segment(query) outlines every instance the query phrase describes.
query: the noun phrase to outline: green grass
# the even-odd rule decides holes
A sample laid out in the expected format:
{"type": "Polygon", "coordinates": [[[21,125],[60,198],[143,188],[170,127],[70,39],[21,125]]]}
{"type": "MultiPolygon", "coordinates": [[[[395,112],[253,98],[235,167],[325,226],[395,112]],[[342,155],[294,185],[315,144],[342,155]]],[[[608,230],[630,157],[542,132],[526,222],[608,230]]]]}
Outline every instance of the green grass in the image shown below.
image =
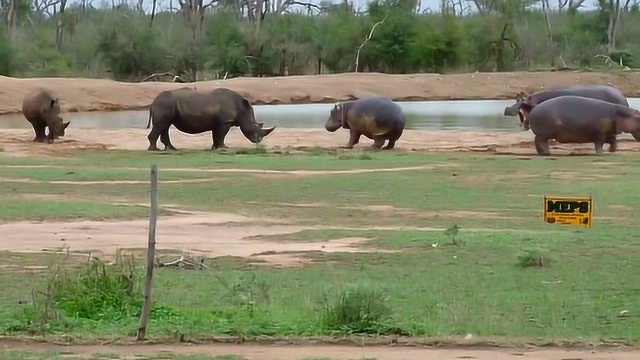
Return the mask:
{"type": "MultiPolygon", "coordinates": [[[[639,224],[634,214],[640,212],[640,192],[636,191],[640,172],[640,158],[624,155],[541,158],[464,154],[374,153],[349,156],[312,152],[286,155],[183,152],[167,155],[120,151],[104,153],[81,152],[63,160],[16,159],[0,155],[0,175],[6,184],[0,189],[0,220],[78,218],[127,218],[147,216],[147,207],[115,206],[112,201],[148,202],[148,184],[53,184],[46,181],[147,180],[149,163],[158,163],[160,175],[159,203],[177,205],[186,209],[230,212],[254,216],[269,216],[300,224],[333,227],[280,235],[258,236],[253,240],[326,241],[346,237],[364,237],[372,240],[364,248],[384,248],[395,252],[344,253],[312,252],[305,255],[313,262],[301,268],[272,268],[229,257],[206,261],[214,271],[157,270],[153,294],[159,313],[150,323],[149,337],[204,338],[217,335],[251,336],[326,335],[359,333],[428,336],[465,335],[560,339],[640,339],[640,307],[639,224]],[[542,195],[593,195],[595,227],[587,229],[545,224],[541,215],[542,195]],[[381,168],[432,165],[432,169],[358,174],[296,174],[212,173],[209,169],[343,170],[353,168],[381,168]],[[17,164],[65,166],[31,169],[8,167],[17,164]],[[459,225],[455,244],[443,229],[459,225]],[[165,183],[161,180],[182,180],[212,179],[202,183],[165,183]],[[64,200],[38,200],[35,195],[64,196],[64,200]],[[24,177],[45,182],[31,184],[18,182],[24,177]],[[164,168],[188,168],[194,172],[169,171],[164,168]]],[[[71,300],[53,305],[57,315],[43,322],[39,307],[34,307],[32,289],[47,289],[47,273],[0,269],[0,306],[0,332],[7,334],[25,333],[70,334],[80,338],[125,336],[136,330],[138,318],[128,310],[115,317],[113,310],[100,318],[81,317],[67,306],[71,300]],[[23,287],[10,286],[19,280],[23,287]]],[[[30,255],[5,255],[6,263],[18,266],[46,261],[30,255]]],[[[95,291],[66,290],[67,296],[97,293],[106,287],[92,283],[95,291]]],[[[144,270],[140,267],[134,275],[138,298],[144,270]]],[[[76,270],[69,270],[68,279],[75,279],[76,270]]],[[[103,299],[90,306],[108,303],[103,299]]]]}
{"type": "MultiPolygon", "coordinates": [[[[89,356],[79,356],[70,352],[47,352],[25,351],[4,351],[0,353],[2,359],[7,360],[59,360],[66,359],[77,360],[81,359],[90,360],[111,360],[130,359],[130,356],[122,356],[118,354],[106,353],[102,353],[98,352],[89,356]]],[[[159,353],[150,355],[136,355],[134,359],[145,360],[245,360],[244,357],[232,355],[210,356],[201,354],[193,355],[178,354],[164,351],[159,353]]]]}

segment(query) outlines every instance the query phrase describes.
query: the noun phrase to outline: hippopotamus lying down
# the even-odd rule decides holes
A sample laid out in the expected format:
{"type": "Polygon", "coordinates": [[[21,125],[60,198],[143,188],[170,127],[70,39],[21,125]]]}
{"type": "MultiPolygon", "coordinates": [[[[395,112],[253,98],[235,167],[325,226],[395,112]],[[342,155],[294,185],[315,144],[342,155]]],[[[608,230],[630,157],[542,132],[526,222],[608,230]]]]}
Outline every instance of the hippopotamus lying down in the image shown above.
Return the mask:
{"type": "Polygon", "coordinates": [[[351,148],[358,143],[361,136],[362,135],[375,141],[371,147],[375,149],[380,149],[388,139],[387,145],[383,149],[387,150],[394,148],[396,142],[402,134],[405,126],[405,117],[400,107],[389,99],[379,96],[374,96],[351,101],[337,103],[331,111],[328,119],[325,125],[325,129],[330,132],[335,132],[341,127],[350,130],[350,137],[346,146],[342,146],[342,148],[351,148]]]}
{"type": "Polygon", "coordinates": [[[539,91],[527,96],[523,91],[517,96],[515,105],[505,108],[504,112],[504,116],[514,116],[518,115],[520,119],[520,125],[525,130],[529,130],[529,125],[527,118],[534,107],[548,100],[561,96],[571,95],[601,100],[620,105],[629,106],[626,97],[617,89],[608,85],[578,85],[569,87],[539,91]]]}
{"type": "Polygon", "coordinates": [[[640,131],[640,111],[622,105],[614,104],[601,100],[571,95],[558,97],[548,100],[534,107],[529,114],[527,118],[530,127],[535,136],[534,141],[537,153],[541,155],[550,155],[548,141],[554,139],[560,143],[594,143],[596,153],[602,156],[604,143],[608,143],[610,152],[616,151],[616,135],[623,132],[632,133],[640,131]]]}

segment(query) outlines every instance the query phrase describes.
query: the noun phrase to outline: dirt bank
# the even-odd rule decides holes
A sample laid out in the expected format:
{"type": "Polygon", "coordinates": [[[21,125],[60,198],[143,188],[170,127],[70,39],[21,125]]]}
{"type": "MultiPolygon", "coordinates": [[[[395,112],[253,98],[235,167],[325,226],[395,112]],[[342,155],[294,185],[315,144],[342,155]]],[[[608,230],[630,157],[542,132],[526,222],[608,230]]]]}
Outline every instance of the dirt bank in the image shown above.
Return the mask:
{"type": "MultiPolygon", "coordinates": [[[[68,130],[64,138],[57,140],[55,144],[37,143],[32,142],[34,134],[32,129],[0,129],[0,146],[4,154],[16,156],[56,156],[68,154],[69,150],[94,150],[103,151],[112,149],[135,150],[146,150],[149,144],[146,137],[149,129],[95,129],[75,128],[68,130]]],[[[405,151],[437,152],[446,151],[466,151],[537,156],[533,142],[534,136],[530,131],[502,132],[456,130],[412,130],[405,132],[397,144],[394,151],[400,152],[405,151]]],[[[329,133],[323,129],[304,129],[278,128],[262,142],[272,152],[295,152],[305,148],[318,147],[328,149],[335,149],[348,141],[349,133],[345,131],[329,133]]],[[[197,149],[205,151],[211,147],[211,133],[192,135],[184,134],[172,128],[170,134],[173,144],[179,149],[197,149]]],[[[593,144],[555,144],[551,142],[551,155],[583,154],[595,155],[593,144]]],[[[244,148],[248,149],[254,146],[242,136],[241,131],[234,127],[226,138],[225,143],[232,149],[244,148]]],[[[618,152],[614,155],[640,152],[640,142],[627,138],[618,140],[618,152]]],[[[359,153],[361,148],[367,148],[372,144],[371,140],[363,138],[356,148],[348,153],[359,153]]]]}
{"type": "Polygon", "coordinates": [[[241,92],[255,104],[276,104],[332,102],[376,94],[383,95],[398,101],[453,99],[498,99],[513,98],[518,91],[528,92],[545,88],[587,83],[610,84],[617,87],[628,97],[640,97],[640,73],[631,72],[614,74],[589,72],[520,72],[516,73],[478,73],[443,75],[435,74],[391,75],[375,73],[355,73],[315,76],[297,76],[270,78],[239,78],[216,81],[206,81],[189,84],[161,83],[124,83],[100,79],[64,78],[38,78],[20,79],[0,76],[0,114],[20,112],[22,98],[30,91],[39,87],[48,87],[61,98],[63,111],[109,111],[142,109],[148,106],[156,95],[164,90],[187,86],[205,90],[220,87],[225,87],[241,92]]]}
{"type": "Polygon", "coordinates": [[[509,360],[514,359],[533,360],[636,360],[640,355],[638,351],[548,350],[533,350],[535,351],[506,349],[494,350],[459,349],[440,349],[393,347],[364,347],[342,346],[278,346],[217,344],[213,345],[144,345],[122,346],[60,346],[45,344],[10,343],[4,344],[4,350],[47,352],[60,352],[84,359],[94,358],[96,354],[112,354],[128,358],[135,354],[136,358],[162,354],[166,356],[173,354],[197,356],[197,355],[220,356],[233,354],[249,360],[300,360],[318,358],[337,360],[362,359],[393,360],[419,359],[424,360],[445,360],[464,359],[487,360],[509,360]]]}

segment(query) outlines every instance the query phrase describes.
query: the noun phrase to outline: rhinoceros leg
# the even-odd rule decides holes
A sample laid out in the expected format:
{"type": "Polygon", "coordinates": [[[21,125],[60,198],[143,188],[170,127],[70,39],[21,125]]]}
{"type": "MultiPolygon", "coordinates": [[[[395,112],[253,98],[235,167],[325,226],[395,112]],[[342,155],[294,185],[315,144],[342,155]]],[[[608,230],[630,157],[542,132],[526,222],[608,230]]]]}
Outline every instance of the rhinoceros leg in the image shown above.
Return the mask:
{"type": "Polygon", "coordinates": [[[177,150],[171,143],[169,133],[169,129],[167,129],[162,132],[161,131],[160,138],[161,142],[165,145],[165,152],[167,149],[172,150],[177,150]]]}
{"type": "Polygon", "coordinates": [[[152,127],[151,131],[147,137],[149,141],[150,145],[149,144],[148,150],[153,151],[157,151],[161,150],[157,147],[157,141],[162,132],[156,127],[152,127]]]}
{"type": "Polygon", "coordinates": [[[227,124],[221,124],[216,126],[212,132],[212,139],[213,143],[211,148],[212,150],[221,149],[225,149],[229,148],[225,145],[224,141],[229,131],[230,131],[231,125],[227,124]]]}
{"type": "Polygon", "coordinates": [[[32,124],[33,127],[35,132],[35,137],[32,142],[44,142],[45,138],[47,137],[46,134],[46,125],[38,125],[32,124]]]}

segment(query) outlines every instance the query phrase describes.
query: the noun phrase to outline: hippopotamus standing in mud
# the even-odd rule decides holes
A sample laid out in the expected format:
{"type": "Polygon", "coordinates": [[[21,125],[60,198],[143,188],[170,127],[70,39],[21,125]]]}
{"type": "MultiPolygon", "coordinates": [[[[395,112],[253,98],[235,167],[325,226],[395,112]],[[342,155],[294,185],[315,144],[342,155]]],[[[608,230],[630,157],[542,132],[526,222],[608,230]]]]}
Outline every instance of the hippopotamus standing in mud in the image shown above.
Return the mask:
{"type": "MultiPolygon", "coordinates": [[[[527,118],[534,107],[546,101],[560,96],[571,95],[601,100],[625,106],[629,106],[626,97],[617,89],[608,85],[578,85],[569,87],[539,91],[527,96],[523,91],[517,96],[515,105],[505,108],[504,112],[504,116],[514,116],[518,115],[520,119],[520,124],[525,130],[529,130],[529,125],[527,118]]],[[[637,138],[634,134],[635,139],[640,141],[640,133],[637,138]]]]}
{"type": "Polygon", "coordinates": [[[610,144],[609,152],[616,152],[616,135],[623,132],[632,133],[640,131],[640,112],[627,106],[615,104],[606,101],[571,95],[558,97],[546,101],[534,107],[528,115],[527,119],[530,127],[535,136],[534,141],[537,153],[541,155],[550,155],[548,141],[554,139],[560,143],[583,143],[594,142],[595,150],[598,155],[602,155],[604,142],[610,144]]]}
{"type": "Polygon", "coordinates": [[[335,132],[341,127],[350,130],[350,137],[346,146],[340,147],[350,149],[359,142],[361,135],[375,141],[371,147],[375,149],[381,149],[387,139],[388,141],[387,145],[382,149],[387,150],[393,149],[396,142],[402,134],[405,126],[405,117],[400,107],[392,101],[384,97],[378,96],[374,96],[356,100],[337,103],[331,111],[330,115],[325,125],[325,129],[330,132],[335,132]]]}

